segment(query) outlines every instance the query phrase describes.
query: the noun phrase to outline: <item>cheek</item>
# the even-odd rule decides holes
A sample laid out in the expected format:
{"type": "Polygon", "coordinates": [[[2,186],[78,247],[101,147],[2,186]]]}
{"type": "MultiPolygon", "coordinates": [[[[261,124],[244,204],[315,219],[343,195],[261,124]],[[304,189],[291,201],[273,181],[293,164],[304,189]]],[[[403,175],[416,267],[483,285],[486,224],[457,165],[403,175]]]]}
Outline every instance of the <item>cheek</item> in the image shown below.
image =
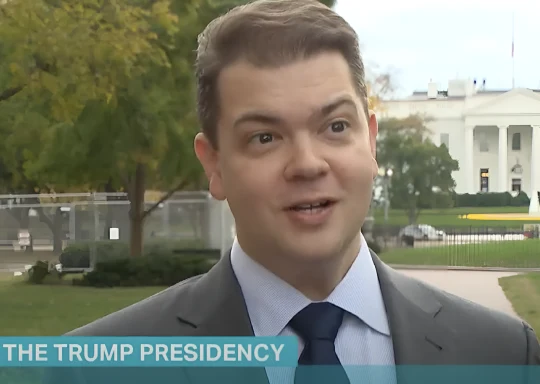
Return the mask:
{"type": "Polygon", "coordinates": [[[341,177],[349,188],[357,191],[362,190],[371,189],[374,172],[376,173],[376,167],[369,143],[365,143],[351,148],[343,162],[340,173],[341,173],[341,177]]]}
{"type": "Polygon", "coordinates": [[[272,200],[273,193],[276,191],[277,183],[275,164],[271,162],[261,162],[243,159],[245,161],[231,162],[223,168],[222,173],[223,187],[230,203],[242,207],[257,207],[261,202],[272,200]]]}

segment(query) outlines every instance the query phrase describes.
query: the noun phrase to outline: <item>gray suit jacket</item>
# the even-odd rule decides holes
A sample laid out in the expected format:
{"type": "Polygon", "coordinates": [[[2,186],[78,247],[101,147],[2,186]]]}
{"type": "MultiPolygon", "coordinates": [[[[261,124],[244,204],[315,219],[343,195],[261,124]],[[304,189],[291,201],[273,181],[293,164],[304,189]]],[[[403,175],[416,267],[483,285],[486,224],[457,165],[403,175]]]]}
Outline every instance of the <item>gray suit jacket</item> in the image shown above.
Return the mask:
{"type": "MultiPolygon", "coordinates": [[[[389,319],[394,348],[396,365],[540,365],[540,346],[532,328],[525,322],[450,294],[403,275],[388,266],[372,253],[389,319]]],[[[233,273],[229,255],[218,262],[207,274],[186,280],[136,304],[68,333],[75,336],[254,336],[241,290],[233,273]]],[[[254,382],[267,383],[264,369],[244,369],[254,382]]],[[[204,370],[196,370],[198,374],[189,374],[185,382],[202,382],[206,379],[204,370]]]]}

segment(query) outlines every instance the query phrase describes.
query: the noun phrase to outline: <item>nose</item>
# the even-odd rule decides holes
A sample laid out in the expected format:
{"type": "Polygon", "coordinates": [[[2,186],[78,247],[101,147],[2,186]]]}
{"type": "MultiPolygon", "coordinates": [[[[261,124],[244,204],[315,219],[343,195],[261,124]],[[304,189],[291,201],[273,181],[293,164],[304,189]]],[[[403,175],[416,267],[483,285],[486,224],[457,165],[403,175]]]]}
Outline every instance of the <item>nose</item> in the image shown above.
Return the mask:
{"type": "Polygon", "coordinates": [[[285,172],[285,178],[288,180],[306,180],[315,179],[324,175],[329,172],[329,165],[325,159],[320,148],[308,138],[299,140],[290,147],[289,162],[288,160],[285,172]]]}

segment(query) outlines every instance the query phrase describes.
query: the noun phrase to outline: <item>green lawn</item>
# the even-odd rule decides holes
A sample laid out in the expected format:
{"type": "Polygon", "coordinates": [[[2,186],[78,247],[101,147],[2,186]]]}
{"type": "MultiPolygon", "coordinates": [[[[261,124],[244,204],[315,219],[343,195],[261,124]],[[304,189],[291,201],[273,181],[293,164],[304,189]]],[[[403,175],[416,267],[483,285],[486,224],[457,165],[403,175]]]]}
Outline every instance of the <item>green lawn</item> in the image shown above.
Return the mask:
{"type": "Polygon", "coordinates": [[[540,240],[529,240],[514,241],[496,241],[474,244],[450,245],[443,245],[421,248],[400,248],[390,249],[380,254],[381,259],[389,264],[416,265],[451,266],[484,267],[534,268],[540,268],[540,240]]]}
{"type": "Polygon", "coordinates": [[[517,314],[530,324],[535,330],[540,338],[540,273],[531,273],[501,278],[499,280],[500,285],[508,298],[517,314]]]}
{"type": "MultiPolygon", "coordinates": [[[[460,215],[479,213],[528,213],[528,207],[476,207],[472,208],[461,208],[439,209],[421,210],[417,223],[428,224],[437,227],[521,227],[528,222],[524,221],[484,221],[460,219],[460,215]]],[[[403,226],[408,225],[408,219],[404,210],[394,210],[390,209],[388,217],[388,225],[395,226],[403,226]]],[[[375,223],[382,225],[385,223],[384,218],[384,210],[380,209],[374,210],[375,223]]],[[[540,223],[537,221],[531,223],[540,223]]]]}
{"type": "Polygon", "coordinates": [[[0,316],[0,336],[53,336],[62,334],[143,299],[152,295],[163,289],[158,287],[146,288],[125,288],[101,289],[71,286],[70,284],[56,285],[28,285],[20,278],[15,278],[5,274],[0,276],[0,307],[5,316],[0,316]]]}

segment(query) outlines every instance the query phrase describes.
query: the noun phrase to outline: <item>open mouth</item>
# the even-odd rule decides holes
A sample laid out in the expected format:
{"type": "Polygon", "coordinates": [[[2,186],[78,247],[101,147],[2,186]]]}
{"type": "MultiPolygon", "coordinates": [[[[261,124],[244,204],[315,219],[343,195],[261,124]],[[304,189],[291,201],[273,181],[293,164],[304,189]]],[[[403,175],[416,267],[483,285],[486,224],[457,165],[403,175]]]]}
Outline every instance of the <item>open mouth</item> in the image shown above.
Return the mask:
{"type": "Polygon", "coordinates": [[[306,203],[302,204],[294,205],[289,208],[289,210],[300,212],[311,212],[315,211],[322,210],[329,207],[335,203],[334,201],[328,200],[320,200],[322,201],[311,203],[306,203]]]}

